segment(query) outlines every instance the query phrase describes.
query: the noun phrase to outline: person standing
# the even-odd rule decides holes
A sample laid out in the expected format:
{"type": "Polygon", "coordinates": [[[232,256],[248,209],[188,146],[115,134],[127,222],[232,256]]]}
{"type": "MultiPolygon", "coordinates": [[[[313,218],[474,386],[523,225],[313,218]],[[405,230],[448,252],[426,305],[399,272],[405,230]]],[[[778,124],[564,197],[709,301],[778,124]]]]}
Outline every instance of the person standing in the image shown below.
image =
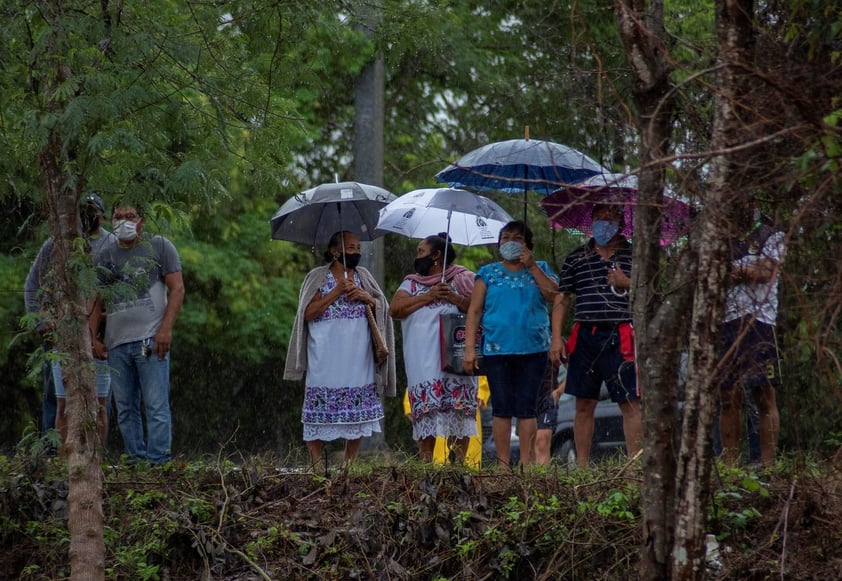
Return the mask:
{"type": "Polygon", "coordinates": [[[461,462],[465,461],[470,439],[476,432],[475,418],[478,405],[476,377],[445,372],[441,370],[440,316],[467,311],[474,282],[474,272],[453,263],[456,254],[445,232],[425,238],[418,245],[414,265],[415,273],[406,276],[391,300],[391,316],[402,321],[403,346],[414,439],[418,442],[420,459],[425,462],[432,461],[437,436],[455,440],[456,459],[461,462]]]}
{"type": "Polygon", "coordinates": [[[358,266],[361,255],[360,240],[355,234],[346,231],[334,233],[329,240],[325,258],[327,264],[313,269],[306,276],[301,287],[298,307],[287,352],[283,379],[294,380],[305,378],[305,394],[302,412],[303,434],[314,467],[320,465],[324,441],[345,439],[344,462],[349,463],[357,457],[362,438],[381,431],[380,422],[385,416],[380,396],[395,397],[396,388],[393,323],[389,315],[388,304],[377,282],[368,270],[358,266]],[[371,308],[389,352],[385,361],[376,364],[366,310],[367,306],[371,308]]]}
{"type": "Polygon", "coordinates": [[[785,256],[784,234],[763,221],[756,211],[753,225],[748,228],[746,234],[731,241],[730,246],[732,262],[728,278],[729,286],[726,297],[726,311],[722,333],[722,360],[718,368],[722,371],[718,379],[721,406],[719,424],[722,449],[721,458],[731,466],[738,460],[744,394],[750,391],[759,412],[760,462],[767,465],[774,462],[779,431],[779,415],[776,402],[776,388],[781,384],[781,378],[776,331],[780,266],[785,256]]]}
{"type": "Polygon", "coordinates": [[[112,224],[116,240],[102,249],[97,260],[98,267],[108,273],[104,278],[102,293],[91,312],[90,322],[96,355],[107,358],[111,370],[118,424],[130,462],[148,462],[153,465],[160,465],[170,461],[172,453],[172,418],[170,404],[170,356],[173,328],[183,303],[185,292],[179,255],[174,245],[163,236],[145,234],[145,217],[143,207],[135,202],[120,202],[113,207],[112,224]],[[107,322],[104,342],[97,339],[94,332],[99,326],[104,302],[107,322]],[[144,430],[141,401],[144,407],[146,422],[146,436],[144,430]]]}
{"type": "MultiPolygon", "coordinates": [[[[466,337],[476,337],[480,325],[483,333],[483,368],[489,382],[493,415],[492,432],[499,466],[508,466],[510,461],[511,435],[511,419],[517,417],[521,451],[521,466],[533,464],[534,441],[537,429],[536,408],[538,393],[547,367],[547,352],[550,345],[550,332],[547,305],[557,293],[558,281],[546,262],[536,261],[533,255],[533,233],[523,221],[511,221],[501,229],[498,242],[502,260],[483,266],[477,273],[466,322],[466,337]]],[[[466,373],[474,373],[479,369],[474,341],[466,341],[463,366],[466,373]]]]}
{"type": "MultiPolygon", "coordinates": [[[[478,405],[475,417],[476,423],[476,434],[470,437],[464,461],[466,466],[476,469],[480,469],[482,465],[483,443],[482,416],[481,410],[486,407],[490,396],[490,392],[486,376],[480,375],[477,382],[477,395],[478,405]]],[[[452,460],[457,458],[457,443],[451,438],[436,437],[432,457],[432,463],[440,465],[450,464],[452,460]]],[[[409,391],[405,390],[403,403],[404,413],[409,421],[413,422],[413,413],[409,398],[409,391]]]]}
{"type": "MultiPolygon", "coordinates": [[[[28,313],[33,314],[41,312],[45,318],[38,323],[37,330],[43,339],[46,353],[55,350],[50,335],[54,322],[49,318],[51,266],[53,257],[53,238],[48,238],[43,244],[29,271],[25,284],[25,300],[28,313]]],[[[55,428],[59,431],[60,443],[64,443],[66,436],[65,402],[66,396],[61,364],[53,357],[48,357],[44,365],[43,376],[44,380],[42,416],[42,431],[55,428]]],[[[83,198],[79,215],[84,239],[95,263],[102,248],[115,240],[114,235],[101,227],[106,218],[103,199],[95,192],[89,192],[83,198]]],[[[111,390],[109,369],[104,359],[95,358],[98,406],[97,415],[97,430],[103,446],[107,442],[108,410],[111,390]]]]}
{"type": "Polygon", "coordinates": [[[565,259],[560,276],[560,292],[552,309],[552,343],[549,356],[556,365],[568,361],[566,392],[576,397],[576,408],[574,420],[574,437],[579,467],[588,466],[594,427],[594,415],[602,382],[606,382],[612,400],[620,406],[628,455],[633,458],[641,448],[643,431],[634,355],[634,342],[629,296],[632,257],[631,246],[622,236],[623,216],[622,206],[599,204],[593,208],[593,237],[583,246],[571,252],[565,259]],[[565,344],[562,332],[574,294],[576,298],[574,321],[570,336],[565,344]]]}
{"type": "Polygon", "coordinates": [[[536,411],[537,421],[537,431],[535,443],[535,460],[538,465],[549,466],[551,460],[552,444],[552,438],[558,423],[558,408],[560,397],[564,393],[566,384],[566,368],[562,366],[548,365],[538,400],[538,407],[536,411]]]}

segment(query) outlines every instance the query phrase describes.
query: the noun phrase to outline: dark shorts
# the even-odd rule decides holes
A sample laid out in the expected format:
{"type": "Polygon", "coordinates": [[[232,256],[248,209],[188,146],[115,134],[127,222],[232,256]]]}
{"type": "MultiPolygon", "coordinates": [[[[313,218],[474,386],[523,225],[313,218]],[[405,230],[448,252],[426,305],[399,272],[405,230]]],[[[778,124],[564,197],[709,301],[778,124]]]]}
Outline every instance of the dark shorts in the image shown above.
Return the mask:
{"type": "Polygon", "coordinates": [[[721,335],[722,340],[718,380],[720,388],[725,390],[737,387],[748,389],[779,386],[781,382],[781,371],[775,326],[757,321],[750,317],[743,318],[728,322],[723,325],[721,335]]]}
{"type": "Polygon", "coordinates": [[[567,378],[566,393],[580,398],[598,400],[601,386],[605,382],[613,402],[618,403],[639,399],[640,395],[637,386],[637,375],[634,357],[634,342],[633,329],[630,323],[620,323],[613,325],[580,323],[576,322],[567,343],[569,361],[567,378]]]}
{"type": "Polygon", "coordinates": [[[536,406],[541,383],[546,371],[548,354],[545,352],[516,355],[485,355],[483,366],[489,384],[493,417],[535,418],[536,414],[536,406]]]}

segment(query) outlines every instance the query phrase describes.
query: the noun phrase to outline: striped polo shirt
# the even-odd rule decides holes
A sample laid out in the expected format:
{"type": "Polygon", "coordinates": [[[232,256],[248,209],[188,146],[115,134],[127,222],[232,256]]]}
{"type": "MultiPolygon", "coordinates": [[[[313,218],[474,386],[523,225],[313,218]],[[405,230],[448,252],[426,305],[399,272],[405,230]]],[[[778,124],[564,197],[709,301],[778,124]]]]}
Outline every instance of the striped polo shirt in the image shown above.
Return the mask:
{"type": "Polygon", "coordinates": [[[632,249],[630,244],[624,240],[609,260],[605,260],[596,252],[594,240],[592,238],[587,244],[573,251],[566,257],[560,275],[560,292],[576,295],[574,322],[601,324],[627,322],[632,320],[629,297],[627,289],[613,289],[607,282],[607,274],[612,264],[621,269],[629,277],[631,273],[632,259],[632,249]]]}

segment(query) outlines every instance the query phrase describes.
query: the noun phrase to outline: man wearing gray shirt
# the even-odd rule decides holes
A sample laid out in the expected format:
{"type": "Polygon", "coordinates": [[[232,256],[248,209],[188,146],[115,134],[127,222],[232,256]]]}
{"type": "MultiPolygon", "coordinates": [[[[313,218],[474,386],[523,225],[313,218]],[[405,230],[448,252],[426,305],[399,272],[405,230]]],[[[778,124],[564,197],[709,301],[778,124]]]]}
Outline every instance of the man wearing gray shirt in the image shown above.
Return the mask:
{"type": "MultiPolygon", "coordinates": [[[[94,340],[94,352],[107,358],[111,369],[118,424],[130,462],[147,461],[153,465],[165,464],[171,457],[172,423],[170,404],[169,358],[173,327],[183,302],[185,293],[179,256],[173,244],[164,237],[144,235],[145,219],[143,209],[137,203],[121,202],[114,206],[112,221],[116,242],[105,247],[98,257],[98,266],[107,274],[99,304],[104,303],[108,322],[104,342],[94,340]],[[141,400],[145,408],[147,437],[144,437],[141,400]]],[[[97,328],[102,309],[95,306],[90,321],[91,329],[97,328]]]]}
{"type": "MultiPolygon", "coordinates": [[[[44,243],[30,269],[25,283],[24,291],[27,313],[40,315],[41,319],[36,328],[44,340],[45,351],[53,351],[51,334],[54,324],[50,311],[52,296],[50,291],[52,283],[53,238],[48,238],[44,243]]],[[[41,430],[44,431],[55,428],[59,430],[61,444],[66,437],[65,404],[66,395],[61,364],[54,358],[48,358],[44,365],[44,382],[41,430]]],[[[114,235],[101,227],[105,217],[105,208],[101,197],[93,191],[84,196],[80,210],[80,219],[82,227],[82,234],[95,263],[102,248],[115,240],[114,235]]],[[[97,427],[101,442],[105,445],[108,425],[107,405],[110,394],[110,374],[105,359],[96,359],[97,394],[99,407],[97,414],[97,427]]]]}

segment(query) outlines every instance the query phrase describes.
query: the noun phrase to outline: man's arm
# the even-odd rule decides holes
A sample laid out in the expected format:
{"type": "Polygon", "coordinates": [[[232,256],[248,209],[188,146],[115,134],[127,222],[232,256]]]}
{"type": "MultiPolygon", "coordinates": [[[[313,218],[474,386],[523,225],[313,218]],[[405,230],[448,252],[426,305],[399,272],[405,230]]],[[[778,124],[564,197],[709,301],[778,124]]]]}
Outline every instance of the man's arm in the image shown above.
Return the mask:
{"type": "Polygon", "coordinates": [[[99,331],[103,317],[104,309],[104,302],[101,296],[88,300],[88,310],[89,308],[88,323],[92,346],[92,350],[95,357],[102,360],[107,359],[107,351],[105,346],[99,336],[99,331]]]}
{"type": "Polygon", "coordinates": [[[774,281],[778,273],[779,266],[780,262],[764,256],[754,263],[734,266],[731,273],[731,280],[732,284],[742,284],[753,285],[769,283],[774,281]]]}
{"type": "Polygon", "coordinates": [[[155,336],[155,350],[159,359],[163,359],[170,350],[172,338],[172,330],[184,300],[185,294],[185,288],[183,282],[182,271],[177,271],[169,274],[164,277],[164,281],[168,289],[168,293],[167,304],[163,319],[155,336]]]}
{"type": "Polygon", "coordinates": [[[555,297],[551,314],[551,330],[552,338],[550,350],[550,358],[554,365],[559,365],[567,361],[567,354],[566,345],[562,336],[562,332],[572,299],[570,293],[561,292],[555,297]]]}
{"type": "Polygon", "coordinates": [[[52,255],[52,239],[49,239],[42,244],[37,255],[30,268],[24,284],[24,295],[27,314],[39,313],[43,289],[42,286],[45,273],[52,255]]]}

